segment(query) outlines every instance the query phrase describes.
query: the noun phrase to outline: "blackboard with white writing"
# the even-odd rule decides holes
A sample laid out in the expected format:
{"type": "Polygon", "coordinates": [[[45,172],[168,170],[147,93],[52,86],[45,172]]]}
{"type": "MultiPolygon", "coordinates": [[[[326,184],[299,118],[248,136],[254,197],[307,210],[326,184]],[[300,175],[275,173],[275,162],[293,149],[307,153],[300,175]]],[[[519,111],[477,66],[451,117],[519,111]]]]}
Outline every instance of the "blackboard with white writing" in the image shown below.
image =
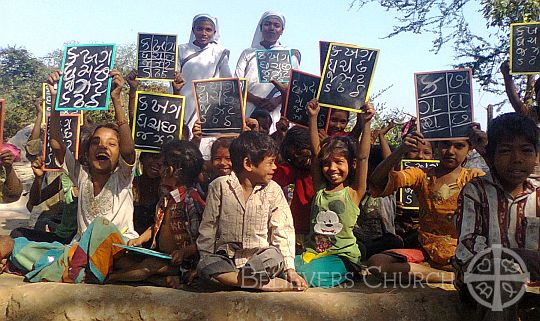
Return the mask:
{"type": "Polygon", "coordinates": [[[207,80],[193,81],[196,104],[201,124],[203,137],[214,136],[226,136],[239,134],[243,129],[245,120],[243,113],[243,97],[240,82],[238,78],[223,78],[207,80]]]}
{"type": "Polygon", "coordinates": [[[417,126],[418,131],[422,133],[427,140],[434,140],[464,138],[468,136],[473,119],[472,81],[472,74],[470,69],[458,69],[455,70],[415,73],[415,82],[417,105],[417,113],[418,117],[417,126]]]}
{"type": "Polygon", "coordinates": [[[256,55],[259,77],[259,82],[264,83],[268,83],[272,80],[275,80],[279,82],[288,82],[291,69],[292,69],[291,56],[291,50],[257,50],[256,55]]]}
{"type": "Polygon", "coordinates": [[[540,22],[534,22],[530,23],[521,23],[511,24],[510,33],[510,57],[511,73],[516,74],[533,74],[540,73],[540,22]]]}
{"type": "Polygon", "coordinates": [[[139,33],[138,36],[137,75],[137,79],[156,80],[174,80],[177,63],[177,36],[173,35],[155,34],[139,33]]]}
{"type": "Polygon", "coordinates": [[[175,95],[154,93],[141,91],[136,91],[136,106],[132,131],[135,147],[138,150],[148,152],[160,152],[162,145],[176,139],[181,139],[183,124],[185,97],[175,95]]]}
{"type": "Polygon", "coordinates": [[[108,109],[108,105],[112,80],[109,76],[109,71],[114,67],[115,48],[115,44],[97,44],[95,45],[69,45],[65,48],[62,64],[62,74],[60,78],[56,103],[55,110],[104,110],[108,109]]]}
{"type": "Polygon", "coordinates": [[[374,71],[380,50],[359,47],[350,45],[331,43],[326,59],[320,85],[318,92],[318,99],[321,106],[323,106],[355,112],[360,112],[361,108],[368,97],[374,71]]]}
{"type": "MultiPolygon", "coordinates": [[[[398,195],[398,202],[400,208],[406,209],[419,210],[419,205],[418,199],[413,189],[409,188],[400,188],[398,195]]],[[[439,160],[402,160],[400,165],[400,169],[403,170],[408,168],[415,167],[426,169],[437,167],[439,160]]]]}
{"type": "MultiPolygon", "coordinates": [[[[311,100],[316,97],[317,90],[319,86],[320,77],[306,73],[293,69],[291,74],[291,78],[289,84],[288,92],[285,110],[285,116],[290,122],[298,125],[307,127],[309,123],[309,119],[307,111],[307,103],[311,100]]],[[[320,108],[320,110],[317,121],[318,128],[326,128],[328,121],[329,108],[320,108]]]]}
{"type": "MultiPolygon", "coordinates": [[[[80,114],[65,114],[60,116],[60,125],[62,137],[67,149],[70,150],[76,159],[78,159],[80,127],[80,114]]],[[[51,119],[50,115],[47,119],[45,130],[45,136],[43,150],[43,157],[44,161],[43,170],[48,171],[60,171],[61,169],[56,165],[54,153],[50,145],[50,125],[51,119]]]]}

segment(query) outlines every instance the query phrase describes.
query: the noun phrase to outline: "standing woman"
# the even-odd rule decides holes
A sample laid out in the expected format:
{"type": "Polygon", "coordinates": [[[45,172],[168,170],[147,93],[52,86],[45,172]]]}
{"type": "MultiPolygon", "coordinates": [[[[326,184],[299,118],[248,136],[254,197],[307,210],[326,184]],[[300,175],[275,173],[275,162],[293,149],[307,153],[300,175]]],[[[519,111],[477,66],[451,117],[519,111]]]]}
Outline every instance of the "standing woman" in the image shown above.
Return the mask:
{"type": "MultiPolygon", "coordinates": [[[[235,73],[236,77],[248,79],[248,91],[246,111],[246,117],[249,117],[253,111],[257,108],[265,109],[270,112],[273,120],[269,133],[275,132],[275,124],[280,118],[280,112],[281,98],[278,91],[272,83],[260,83],[259,81],[256,57],[256,50],[262,50],[267,49],[280,50],[289,49],[280,43],[279,39],[282,34],[285,27],[285,17],[281,14],[276,12],[266,11],[262,16],[257,26],[251,46],[251,48],[245,49],[240,56],[237,65],[235,73]]],[[[292,67],[296,69],[299,67],[301,56],[298,50],[292,49],[292,67]]]]}
{"type": "Polygon", "coordinates": [[[191,130],[197,118],[195,108],[195,103],[193,95],[193,86],[192,81],[197,80],[213,78],[224,78],[232,76],[228,63],[229,55],[229,51],[218,44],[219,35],[218,19],[207,14],[198,14],[193,19],[192,28],[189,43],[179,45],[178,49],[179,57],[179,68],[186,83],[181,89],[173,87],[173,92],[177,93],[179,89],[179,94],[186,97],[184,122],[191,130]]]}

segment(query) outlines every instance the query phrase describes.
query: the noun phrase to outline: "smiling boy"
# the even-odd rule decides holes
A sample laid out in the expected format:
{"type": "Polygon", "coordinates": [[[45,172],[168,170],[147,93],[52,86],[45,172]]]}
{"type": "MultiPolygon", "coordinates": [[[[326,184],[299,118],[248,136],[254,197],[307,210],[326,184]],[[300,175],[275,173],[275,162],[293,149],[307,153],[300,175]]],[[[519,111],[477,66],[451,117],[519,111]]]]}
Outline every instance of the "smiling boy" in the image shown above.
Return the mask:
{"type": "Polygon", "coordinates": [[[275,161],[277,150],[273,141],[269,136],[255,132],[245,132],[232,142],[230,150],[233,171],[230,175],[219,177],[210,184],[204,214],[200,225],[197,246],[201,257],[198,267],[199,274],[203,279],[216,281],[224,285],[246,288],[254,288],[266,291],[280,291],[306,289],[307,284],[296,272],[294,266],[295,240],[292,216],[281,187],[271,179],[276,168],[275,161]],[[285,279],[279,278],[283,273],[285,279]]]}
{"type": "MultiPolygon", "coordinates": [[[[454,259],[454,264],[457,271],[456,286],[461,289],[461,294],[466,295],[463,277],[475,255],[498,244],[505,248],[509,248],[521,256],[530,274],[530,282],[540,282],[540,219],[540,181],[529,177],[533,173],[537,157],[539,130],[531,119],[516,113],[508,113],[500,116],[493,120],[488,131],[488,142],[485,155],[488,164],[490,164],[491,172],[482,177],[477,177],[464,186],[459,199],[457,211],[457,225],[459,239],[454,259]]],[[[479,320],[517,320],[517,305],[496,313],[478,305],[479,320]]],[[[536,307],[538,312],[538,296],[536,296],[536,307]]]]}

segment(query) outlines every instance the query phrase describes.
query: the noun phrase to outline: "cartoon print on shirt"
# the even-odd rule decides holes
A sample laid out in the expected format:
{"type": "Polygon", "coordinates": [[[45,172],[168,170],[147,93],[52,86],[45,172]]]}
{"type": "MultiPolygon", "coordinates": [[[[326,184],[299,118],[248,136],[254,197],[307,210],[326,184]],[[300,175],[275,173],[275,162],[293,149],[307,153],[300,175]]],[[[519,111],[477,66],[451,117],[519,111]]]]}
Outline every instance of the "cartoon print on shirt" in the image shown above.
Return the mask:
{"type": "Polygon", "coordinates": [[[323,211],[318,212],[316,219],[316,223],[314,227],[316,244],[315,245],[315,250],[320,253],[326,251],[334,245],[336,241],[335,235],[339,233],[342,230],[343,226],[340,222],[337,213],[331,210],[323,211]]]}

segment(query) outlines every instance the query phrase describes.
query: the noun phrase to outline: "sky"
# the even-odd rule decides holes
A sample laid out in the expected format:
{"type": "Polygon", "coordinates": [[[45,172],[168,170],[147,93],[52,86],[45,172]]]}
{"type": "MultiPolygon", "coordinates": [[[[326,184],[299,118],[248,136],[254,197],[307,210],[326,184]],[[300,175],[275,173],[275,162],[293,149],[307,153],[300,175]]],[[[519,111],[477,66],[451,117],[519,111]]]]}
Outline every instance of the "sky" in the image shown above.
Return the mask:
{"type": "MultiPolygon", "coordinates": [[[[450,46],[446,46],[437,54],[431,53],[433,37],[428,34],[403,34],[390,38],[383,38],[391,32],[397,21],[393,13],[385,11],[375,4],[369,5],[361,9],[350,9],[350,0],[275,0],[271,2],[228,0],[153,0],[132,0],[128,1],[108,0],[26,0],[0,0],[2,11],[0,34],[0,47],[11,46],[24,47],[37,57],[42,57],[70,41],[85,43],[106,43],[127,44],[136,42],[138,32],[177,34],[181,43],[188,42],[193,15],[201,13],[208,13],[218,18],[221,36],[220,43],[230,51],[230,66],[233,71],[240,53],[250,46],[256,26],[263,12],[270,10],[284,13],[286,20],[285,29],[280,41],[287,46],[300,50],[302,55],[301,70],[319,75],[319,58],[318,41],[323,40],[347,43],[381,50],[371,89],[372,94],[392,85],[390,89],[379,97],[379,101],[384,101],[388,107],[399,107],[411,114],[416,114],[413,73],[423,71],[447,70],[456,63],[450,46]]],[[[504,97],[481,92],[479,84],[473,84],[474,114],[475,121],[485,124],[486,120],[485,108],[489,104],[501,101],[504,97]]],[[[476,18],[471,20],[473,30],[485,30],[485,23],[476,3],[465,5],[465,15],[476,18]]],[[[506,105],[502,112],[511,111],[506,105]]]]}

